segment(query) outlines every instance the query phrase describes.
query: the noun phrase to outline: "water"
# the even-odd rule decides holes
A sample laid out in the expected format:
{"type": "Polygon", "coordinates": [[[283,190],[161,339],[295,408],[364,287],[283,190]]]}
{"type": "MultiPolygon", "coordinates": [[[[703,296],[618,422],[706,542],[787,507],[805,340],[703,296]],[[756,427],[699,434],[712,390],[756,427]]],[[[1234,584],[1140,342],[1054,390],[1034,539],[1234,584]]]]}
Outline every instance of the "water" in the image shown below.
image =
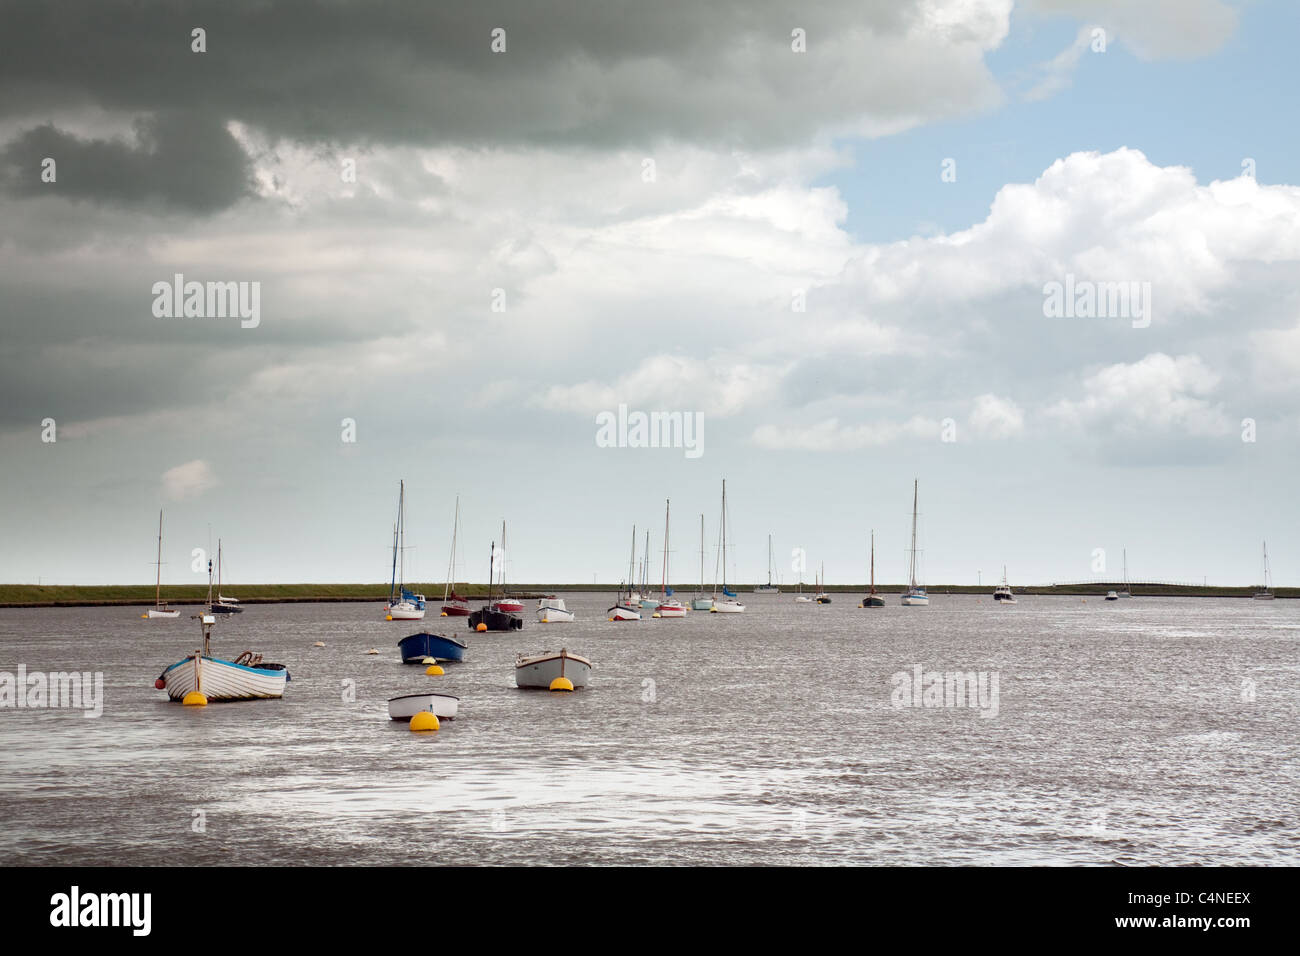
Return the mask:
{"type": "Polygon", "coordinates": [[[85,669],[104,673],[106,704],[99,720],[71,711],[0,710],[0,854],[18,864],[638,864],[1298,864],[1296,735],[1300,702],[1300,602],[1143,598],[1120,602],[1024,596],[1016,607],[995,607],[987,597],[934,595],[929,608],[858,609],[847,594],[829,606],[794,604],[792,595],[745,595],[748,613],[616,624],[605,621],[607,595],[566,595],[579,621],[539,626],[528,612],[522,633],[471,635],[462,620],[430,618],[425,624],[469,639],[468,659],[436,678],[398,662],[396,640],[419,627],[382,621],[380,604],[261,605],[216,625],[214,650],[224,657],[252,648],[288,665],[293,677],[284,700],[181,708],[152,687],[158,672],[199,644],[194,621],[140,621],[138,608],[0,610],[0,671],[85,669]],[[895,708],[890,675],[916,665],[930,669],[997,672],[1000,691],[996,718],[969,708],[895,708]],[[592,686],[570,696],[515,689],[514,654],[562,645],[594,660],[592,686]],[[386,698],[430,687],[461,696],[461,716],[434,734],[418,735],[387,719],[386,698]]]}

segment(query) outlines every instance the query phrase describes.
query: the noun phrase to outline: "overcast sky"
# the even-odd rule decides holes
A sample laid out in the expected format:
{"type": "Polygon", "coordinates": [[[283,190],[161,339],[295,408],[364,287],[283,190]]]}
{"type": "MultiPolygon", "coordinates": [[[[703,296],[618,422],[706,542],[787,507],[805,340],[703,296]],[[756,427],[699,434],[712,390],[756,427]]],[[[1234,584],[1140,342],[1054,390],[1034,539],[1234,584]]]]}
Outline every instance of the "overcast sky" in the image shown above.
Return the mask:
{"type": "Polygon", "coordinates": [[[876,528],[878,580],[904,578],[913,478],[920,482],[925,577],[931,583],[1038,582],[1092,578],[1098,548],[1115,575],[1126,547],[1131,578],[1255,583],[1265,537],[1278,584],[1300,580],[1297,489],[1300,362],[1300,144],[1295,122],[1297,6],[1218,0],[859,0],[818,4],[756,2],[16,3],[0,0],[0,457],[0,581],[87,583],[151,582],[158,508],[167,509],[164,581],[192,583],[191,551],[223,537],[230,577],[242,582],[387,581],[398,480],[407,480],[410,578],[443,580],[457,493],[463,510],[461,579],[484,580],[489,545],[506,519],[513,581],[619,581],[626,573],[630,526],[650,527],[657,568],[666,499],[672,498],[674,578],[698,577],[701,512],[712,580],[721,480],[727,478],[734,578],[764,579],[771,532],[782,583],[793,584],[792,548],[835,584],[865,580],[869,529],[876,528]],[[619,408],[703,416],[700,450],[599,446],[596,416],[619,408]],[[257,323],[230,316],[158,317],[155,287],[180,273],[187,281],[258,283],[257,323]],[[1149,317],[1049,315],[1047,287],[1131,282],[1149,317]]]}

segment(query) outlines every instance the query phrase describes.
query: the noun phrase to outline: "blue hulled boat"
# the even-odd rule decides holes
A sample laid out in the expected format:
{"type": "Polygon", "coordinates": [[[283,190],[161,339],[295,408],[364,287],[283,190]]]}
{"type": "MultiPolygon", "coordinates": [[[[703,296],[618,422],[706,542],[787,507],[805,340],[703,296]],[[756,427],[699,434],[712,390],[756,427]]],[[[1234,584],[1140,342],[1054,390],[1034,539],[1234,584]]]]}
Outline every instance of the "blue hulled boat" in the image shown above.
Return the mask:
{"type": "Polygon", "coordinates": [[[425,632],[420,632],[403,638],[398,642],[401,656],[404,663],[422,663],[427,656],[439,661],[462,661],[468,644],[457,639],[425,632]]]}

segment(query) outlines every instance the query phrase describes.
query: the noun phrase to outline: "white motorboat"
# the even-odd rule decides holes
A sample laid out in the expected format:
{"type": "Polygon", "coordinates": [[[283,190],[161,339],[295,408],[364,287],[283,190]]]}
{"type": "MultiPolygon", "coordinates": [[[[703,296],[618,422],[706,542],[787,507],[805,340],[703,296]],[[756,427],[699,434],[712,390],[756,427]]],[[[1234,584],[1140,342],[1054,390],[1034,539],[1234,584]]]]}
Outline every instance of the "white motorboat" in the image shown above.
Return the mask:
{"type": "Polygon", "coordinates": [[[998,604],[1009,604],[1013,605],[1017,603],[1012,591],[1007,581],[1006,570],[1004,565],[1003,583],[995,588],[993,595],[994,602],[998,604]]]}
{"type": "Polygon", "coordinates": [[[419,712],[430,712],[441,720],[453,720],[458,715],[459,697],[447,694],[426,692],[395,697],[388,700],[388,711],[390,719],[410,721],[419,712]]]}
{"type": "Polygon", "coordinates": [[[1117,601],[1119,597],[1118,593],[1114,590],[1109,590],[1106,594],[1104,599],[1107,601],[1117,601]]]}
{"type": "Polygon", "coordinates": [[[552,597],[538,599],[536,613],[539,623],[566,623],[575,621],[575,614],[567,609],[564,599],[552,597]]]}
{"type": "Polygon", "coordinates": [[[919,481],[914,480],[914,502],[912,520],[912,527],[910,557],[910,581],[908,590],[902,594],[900,601],[903,606],[928,606],[928,596],[924,587],[917,583],[916,563],[917,550],[916,546],[917,532],[917,510],[919,481]]]}
{"type": "Polygon", "coordinates": [[[588,659],[568,652],[563,648],[558,652],[542,652],[531,655],[518,654],[515,666],[516,683],[519,688],[540,689],[549,689],[553,681],[560,677],[568,678],[575,690],[587,687],[592,664],[588,659]]]}

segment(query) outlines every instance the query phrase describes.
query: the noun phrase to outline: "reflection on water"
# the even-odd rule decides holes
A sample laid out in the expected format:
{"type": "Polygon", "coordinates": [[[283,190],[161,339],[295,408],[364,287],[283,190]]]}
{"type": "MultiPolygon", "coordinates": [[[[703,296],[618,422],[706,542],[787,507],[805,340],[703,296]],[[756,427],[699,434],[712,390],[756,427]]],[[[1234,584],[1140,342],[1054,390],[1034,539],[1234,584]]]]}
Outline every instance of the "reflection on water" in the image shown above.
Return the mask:
{"type": "Polygon", "coordinates": [[[603,595],[569,597],[579,621],[504,634],[470,634],[456,618],[424,622],[468,638],[468,659],[437,678],[398,663],[396,640],[417,627],[381,621],[378,604],[260,605],[218,624],[213,647],[227,657],[251,647],[288,665],[293,677],[284,700],[181,708],[151,686],[161,669],[198,645],[198,627],[189,621],[141,621],[131,608],[0,610],[0,670],[102,670],[106,700],[99,720],[68,711],[0,709],[0,850],[13,862],[110,864],[515,863],[1271,864],[1300,862],[1294,741],[1300,709],[1300,603],[1140,598],[1122,602],[1024,597],[1012,608],[974,597],[935,595],[929,608],[794,604],[791,595],[746,595],[748,613],[608,624],[603,595]],[[893,707],[890,677],[918,664],[926,671],[984,671],[1000,676],[999,716],[987,720],[972,708],[893,707]],[[572,695],[519,691],[513,685],[514,653],[563,645],[594,660],[592,687],[572,695]],[[461,716],[434,735],[416,735],[386,718],[385,698],[432,687],[461,696],[461,716]]]}

